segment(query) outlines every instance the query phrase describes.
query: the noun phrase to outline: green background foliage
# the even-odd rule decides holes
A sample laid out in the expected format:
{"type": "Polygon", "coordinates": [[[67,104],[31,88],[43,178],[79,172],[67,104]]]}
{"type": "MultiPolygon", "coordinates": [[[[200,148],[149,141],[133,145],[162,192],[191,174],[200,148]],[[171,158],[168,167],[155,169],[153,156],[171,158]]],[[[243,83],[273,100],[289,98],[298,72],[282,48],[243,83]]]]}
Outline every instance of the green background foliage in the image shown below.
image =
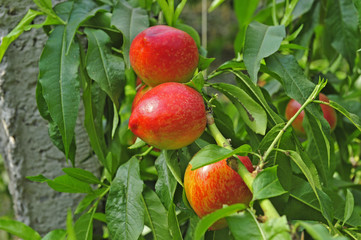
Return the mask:
{"type": "MultiPolygon", "coordinates": [[[[41,116],[49,122],[49,137],[71,162],[71,167],[62,169],[65,174],[50,180],[41,175],[28,177],[29,180],[47,184],[56,191],[85,194],[75,212],[68,211],[65,230],[53,230],[42,239],[93,239],[93,221],[101,222],[104,232],[103,238],[120,239],[300,239],[303,235],[317,239],[359,239],[361,235],[361,175],[360,166],[361,144],[361,93],[360,34],[361,4],[359,0],[273,0],[255,1],[243,0],[225,1],[215,0],[209,3],[211,15],[226,7],[232,11],[235,20],[232,25],[238,32],[230,39],[224,38],[233,45],[232,54],[223,62],[213,59],[222,48],[210,41],[209,48],[201,45],[198,29],[182,20],[182,11],[195,5],[194,1],[154,0],[69,0],[52,7],[51,0],[35,1],[39,11],[30,10],[21,22],[2,41],[0,48],[0,60],[8,47],[23,31],[47,26],[49,36],[39,62],[39,75],[36,98],[41,116]],[[214,119],[200,138],[190,145],[178,150],[158,150],[135,138],[128,128],[131,106],[136,90],[136,77],[129,63],[129,48],[134,37],[145,28],[159,24],[166,24],[183,30],[193,36],[201,54],[198,70],[188,84],[202,94],[214,119]],[[252,175],[239,166],[238,172],[253,192],[253,199],[250,206],[239,204],[227,206],[199,219],[190,206],[184,192],[183,176],[189,162],[195,169],[235,155],[249,155],[257,171],[252,175]],[[81,100],[85,111],[85,125],[93,151],[104,168],[100,180],[91,173],[77,167],[74,129],[81,100]],[[291,98],[304,105],[305,123],[306,136],[298,137],[284,116],[286,104],[291,98]],[[338,120],[336,130],[332,133],[319,105],[318,95],[321,91],[330,97],[329,105],[337,110],[338,120]],[[213,223],[225,216],[229,227],[218,231],[206,231],[213,223]],[[47,16],[43,23],[34,25],[31,21],[41,15],[47,16]],[[99,206],[105,201],[105,211],[99,206]]],[[[41,239],[37,232],[20,222],[1,217],[0,228],[20,237],[41,239]]]]}

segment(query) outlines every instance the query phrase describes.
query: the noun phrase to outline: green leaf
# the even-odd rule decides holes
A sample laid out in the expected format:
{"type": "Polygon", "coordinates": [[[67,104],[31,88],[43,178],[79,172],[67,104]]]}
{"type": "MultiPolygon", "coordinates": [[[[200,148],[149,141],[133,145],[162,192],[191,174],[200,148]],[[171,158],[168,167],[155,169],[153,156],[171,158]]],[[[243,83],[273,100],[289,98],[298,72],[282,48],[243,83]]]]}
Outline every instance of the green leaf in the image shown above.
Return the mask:
{"type": "Polygon", "coordinates": [[[262,228],[266,235],[266,239],[270,239],[274,240],[278,239],[287,240],[291,240],[290,228],[288,224],[286,216],[281,216],[283,217],[269,219],[264,223],[261,224],[262,228]]]}
{"type": "Polygon", "coordinates": [[[354,208],[354,198],[352,192],[348,189],[347,188],[346,201],[344,215],[343,219],[343,223],[347,222],[348,218],[349,220],[353,212],[354,208]]]}
{"type": "Polygon", "coordinates": [[[179,224],[176,212],[174,203],[173,202],[169,205],[168,216],[169,229],[173,238],[171,239],[176,240],[181,240],[183,239],[182,234],[180,228],[180,224],[179,224]]]}
{"type": "Polygon", "coordinates": [[[208,9],[209,14],[210,13],[212,12],[222,4],[225,0],[213,0],[211,4],[208,9]]]}
{"type": "Polygon", "coordinates": [[[312,160],[315,164],[319,173],[321,181],[326,185],[328,184],[328,180],[331,176],[332,169],[334,169],[334,162],[331,158],[331,145],[327,137],[323,131],[321,123],[314,115],[306,110],[306,112],[304,120],[304,124],[305,128],[309,141],[307,149],[308,154],[312,160]]]}
{"type": "Polygon", "coordinates": [[[348,112],[344,107],[337,103],[331,100],[330,100],[328,105],[332,107],[338,111],[351,121],[360,132],[361,130],[361,119],[355,114],[348,112]]]}
{"type": "Polygon", "coordinates": [[[330,199],[327,194],[323,192],[320,184],[317,180],[317,176],[314,175],[310,169],[305,163],[300,156],[296,151],[291,151],[277,150],[284,152],[288,156],[295,162],[307,179],[311,187],[319,202],[322,214],[329,222],[332,222],[333,218],[333,208],[332,203],[330,199]]]}
{"type": "Polygon", "coordinates": [[[187,0],[182,0],[178,5],[176,8],[175,13],[174,11],[173,22],[174,24],[178,19],[184,7],[187,2],[187,0]]]}
{"type": "MultiPolygon", "coordinates": [[[[295,176],[294,175],[292,181],[293,185],[291,190],[290,188],[290,198],[286,207],[286,213],[289,219],[299,219],[301,215],[305,219],[313,220],[317,221],[326,222],[325,218],[321,214],[321,210],[318,199],[309,183],[303,179],[295,176]]],[[[345,205],[345,201],[338,194],[334,193],[329,194],[331,198],[330,204],[330,208],[335,210],[335,219],[339,221],[343,221],[345,205]]],[[[357,227],[360,226],[361,218],[357,211],[353,211],[352,215],[346,223],[351,226],[357,227]]]]}
{"type": "Polygon", "coordinates": [[[227,206],[221,209],[219,209],[203,217],[198,223],[194,233],[194,239],[196,240],[201,239],[201,237],[205,234],[209,227],[210,227],[217,221],[223,218],[231,215],[239,211],[243,210],[247,208],[244,204],[235,204],[233,205],[227,206]]]}
{"type": "Polygon", "coordinates": [[[68,55],[65,54],[65,26],[56,26],[50,35],[40,58],[39,67],[39,82],[41,83],[43,95],[48,107],[51,117],[59,128],[63,140],[66,158],[67,156],[68,159],[70,146],[73,139],[75,126],[78,113],[78,108],[80,100],[78,76],[78,67],[80,62],[79,51],[79,44],[73,44],[68,55]]]}
{"type": "Polygon", "coordinates": [[[192,166],[192,170],[217,162],[230,157],[236,154],[241,155],[245,155],[249,152],[251,152],[251,148],[249,145],[245,144],[232,151],[232,150],[227,149],[214,144],[210,144],[202,148],[196,155],[195,154],[190,162],[192,166]]]}
{"type": "MultiPolygon", "coordinates": [[[[157,0],[158,3],[164,15],[166,21],[169,26],[172,26],[173,24],[173,17],[174,9],[171,8],[168,4],[166,0],[157,0]]],[[[174,5],[174,0],[173,3],[174,5]]]]}
{"type": "Polygon", "coordinates": [[[95,213],[94,215],[94,219],[95,219],[102,222],[107,223],[106,220],[106,215],[103,213],[97,212],[99,213],[95,213]]]}
{"type": "Polygon", "coordinates": [[[181,186],[183,186],[183,182],[181,172],[178,161],[178,158],[176,152],[177,151],[165,150],[163,152],[165,159],[167,165],[174,177],[181,186]]]}
{"type": "Polygon", "coordinates": [[[248,27],[246,34],[244,50],[244,62],[248,72],[250,76],[254,83],[257,83],[258,78],[257,76],[260,66],[260,61],[264,58],[269,56],[278,50],[284,37],[286,36],[285,27],[281,25],[279,26],[269,26],[262,24],[258,22],[252,22],[248,27]]]}
{"type": "Polygon", "coordinates": [[[112,100],[118,110],[119,108],[119,98],[125,83],[124,62],[122,58],[112,53],[110,43],[111,42],[110,38],[104,31],[87,28],[84,31],[88,38],[88,45],[89,43],[86,59],[87,71],[90,77],[99,84],[100,88],[107,93],[112,100]]]}
{"type": "Polygon", "coordinates": [[[199,55],[199,60],[198,67],[199,71],[201,71],[206,70],[215,59],[216,58],[208,58],[204,57],[201,55],[199,55]]]}
{"type": "Polygon", "coordinates": [[[81,181],[86,183],[93,184],[100,184],[100,180],[92,173],[86,170],[78,168],[63,168],[62,170],[68,175],[81,181]]]}
{"type": "Polygon", "coordinates": [[[70,240],[77,240],[75,231],[73,222],[73,218],[71,210],[72,209],[68,209],[67,214],[66,224],[67,232],[67,239],[70,240]]]}
{"type": "Polygon", "coordinates": [[[128,147],[128,149],[137,149],[143,147],[147,145],[147,143],[146,143],[142,140],[139,138],[137,138],[134,144],[128,147]]]}
{"type": "Polygon", "coordinates": [[[0,230],[3,230],[9,233],[19,237],[25,240],[40,240],[41,236],[34,230],[30,227],[21,222],[13,220],[6,219],[4,218],[0,218],[0,230]]]}
{"type": "Polygon", "coordinates": [[[247,27],[252,20],[254,12],[256,11],[259,1],[259,0],[250,1],[248,0],[236,0],[238,1],[234,1],[234,11],[235,11],[239,26],[239,31],[236,37],[234,45],[235,51],[236,53],[240,52],[243,48],[245,40],[245,36],[247,28],[247,27]]]}
{"type": "Polygon", "coordinates": [[[240,114],[245,123],[256,133],[264,135],[267,127],[267,115],[264,109],[254,100],[242,89],[236,86],[226,83],[217,83],[210,85],[214,88],[222,92],[232,101],[240,112],[240,114]]]}
{"type": "Polygon", "coordinates": [[[312,92],[315,86],[312,82],[308,80],[304,74],[302,68],[298,64],[296,60],[293,55],[287,55],[287,56],[276,53],[267,58],[266,61],[267,67],[278,75],[287,95],[295,100],[301,104],[303,104],[312,92]]]}
{"type": "Polygon", "coordinates": [[[78,214],[84,211],[98,196],[98,195],[91,193],[93,194],[89,194],[84,197],[79,203],[74,213],[74,214],[78,214]]]}
{"type": "MultiPolygon", "coordinates": [[[[197,47],[200,48],[201,46],[201,42],[200,37],[198,33],[192,26],[177,22],[174,26],[174,27],[183,31],[187,33],[193,38],[196,43],[197,47]]],[[[201,56],[200,54],[199,56],[201,56]]]]}
{"type": "Polygon", "coordinates": [[[358,43],[357,39],[359,39],[358,28],[358,13],[356,8],[352,1],[353,0],[332,0],[328,3],[327,16],[325,21],[326,27],[325,31],[329,34],[329,38],[331,39],[331,43],[332,47],[344,57],[350,65],[350,69],[352,70],[355,64],[356,52],[358,48],[358,43]]]}
{"type": "Polygon", "coordinates": [[[15,40],[24,32],[26,27],[29,26],[36,17],[43,14],[42,12],[34,11],[36,10],[29,9],[25,16],[23,18],[11,32],[1,39],[0,52],[0,63],[9,45],[15,40]]]}
{"type": "Polygon", "coordinates": [[[70,45],[72,44],[76,32],[82,23],[94,16],[97,12],[106,10],[105,6],[98,7],[98,6],[94,1],[82,0],[76,0],[78,1],[74,1],[68,21],[66,32],[66,51],[68,55],[68,53],[70,49],[70,45]]]}
{"type": "Polygon", "coordinates": [[[81,216],[80,217],[75,223],[74,228],[76,236],[77,239],[92,240],[93,238],[93,216],[94,212],[90,213],[87,213],[81,216]]]}
{"type": "Polygon", "coordinates": [[[205,80],[204,79],[203,72],[200,72],[195,76],[188,82],[185,84],[191,87],[196,89],[197,91],[201,93],[202,91],[203,86],[204,88],[204,84],[205,80]]]}
{"type": "MultiPolygon", "coordinates": [[[[323,114],[318,104],[309,104],[306,108],[306,114],[310,123],[306,129],[311,141],[317,143],[316,148],[312,148],[315,144],[310,144],[310,148],[311,158],[313,162],[320,174],[322,182],[326,185],[328,176],[332,173],[333,167],[332,159],[330,154],[333,150],[332,141],[330,134],[330,127],[323,114]]],[[[285,56],[276,53],[266,59],[267,66],[278,75],[286,93],[290,98],[294,99],[301,104],[303,104],[313,91],[316,88],[323,88],[323,83],[320,85],[316,85],[307,79],[302,69],[298,64],[294,56],[290,55],[285,56]]]]}
{"type": "Polygon", "coordinates": [[[84,119],[84,125],[88,134],[91,147],[97,156],[101,163],[103,163],[109,171],[108,167],[105,163],[105,155],[104,151],[106,148],[105,140],[104,136],[102,119],[105,102],[106,94],[100,88],[96,83],[92,84],[92,81],[87,74],[84,53],[83,49],[81,49],[81,64],[79,72],[83,90],[82,96],[85,114],[84,119]]]}
{"type": "Polygon", "coordinates": [[[265,169],[257,175],[253,183],[253,200],[258,200],[263,199],[270,198],[284,194],[286,192],[281,185],[278,179],[277,172],[277,166],[272,166],[274,167],[269,167],[265,169]]]}
{"type": "Polygon", "coordinates": [[[314,0],[304,0],[302,1],[298,1],[298,2],[292,13],[292,18],[293,20],[299,17],[308,12],[311,8],[314,2],[314,0]]]}
{"type": "MultiPolygon", "coordinates": [[[[229,71],[233,73],[236,77],[237,82],[240,87],[250,96],[261,105],[268,115],[268,119],[271,125],[271,126],[275,125],[279,123],[283,123],[284,121],[270,106],[269,102],[264,96],[260,87],[255,85],[248,76],[244,74],[240,71],[239,70],[235,70],[233,69],[238,67],[234,66],[232,68],[232,69],[226,71],[229,71]]],[[[233,65],[232,63],[230,64],[233,65]]]]}
{"type": "Polygon", "coordinates": [[[319,223],[310,223],[303,221],[298,221],[296,224],[296,226],[302,226],[307,232],[314,240],[346,240],[349,238],[342,236],[332,237],[332,236],[327,228],[323,225],[319,223]]]}
{"type": "Polygon", "coordinates": [[[57,230],[53,230],[47,234],[41,239],[43,240],[65,240],[66,235],[66,231],[62,229],[55,229],[57,230]]]}
{"type": "Polygon", "coordinates": [[[248,239],[257,240],[265,240],[267,239],[265,234],[262,229],[260,224],[253,213],[249,210],[245,210],[245,211],[240,212],[230,216],[226,217],[227,222],[230,230],[235,239],[236,240],[248,239]]]}
{"type": "MultiPolygon", "coordinates": [[[[53,144],[61,151],[65,154],[65,149],[62,136],[60,132],[60,130],[56,123],[52,121],[50,121],[48,127],[49,125],[48,132],[49,136],[53,144]]],[[[69,148],[68,158],[71,160],[73,167],[75,164],[75,159],[76,147],[76,143],[75,136],[74,136],[70,145],[69,148]]]]}
{"type": "Polygon", "coordinates": [[[39,81],[37,81],[36,90],[36,101],[39,113],[40,113],[41,117],[42,117],[47,120],[47,121],[52,122],[53,120],[50,115],[48,107],[43,95],[42,88],[42,87],[39,81]]]}
{"type": "Polygon", "coordinates": [[[49,186],[50,187],[56,191],[60,192],[75,193],[91,193],[92,191],[91,187],[88,184],[78,180],[68,175],[64,175],[57,177],[53,180],[47,181],[47,182],[49,186]]]}
{"type": "Polygon", "coordinates": [[[153,239],[162,240],[162,239],[167,240],[172,238],[169,231],[168,219],[164,217],[168,214],[162,203],[155,192],[154,192],[149,188],[147,186],[143,192],[144,203],[145,219],[145,223],[152,231],[153,239]]]}
{"type": "Polygon", "coordinates": [[[89,193],[87,194],[93,193],[93,191],[91,187],[86,183],[82,181],[80,181],[68,175],[64,175],[57,177],[53,180],[49,180],[47,181],[48,185],[56,191],[60,192],[75,193],[89,193]]]}
{"type": "Polygon", "coordinates": [[[139,162],[137,158],[133,157],[127,162],[119,167],[116,176],[112,182],[106,205],[106,218],[110,234],[113,239],[118,239],[137,240],[143,230],[144,222],[144,212],[142,198],[143,182],[140,177],[139,168],[139,162]]]}
{"type": "Polygon", "coordinates": [[[145,9],[138,8],[134,8],[127,2],[123,0],[120,0],[114,9],[113,15],[111,20],[111,24],[115,26],[119,30],[123,33],[123,48],[125,59],[125,61],[127,68],[130,68],[129,53],[130,45],[133,40],[138,34],[149,26],[148,15],[145,9]]]}
{"type": "Polygon", "coordinates": [[[168,207],[173,200],[173,199],[177,185],[177,181],[172,173],[168,167],[165,157],[165,154],[161,154],[157,159],[155,162],[155,167],[158,173],[158,179],[155,185],[155,190],[160,199],[166,208],[168,208],[168,207]]]}
{"type": "Polygon", "coordinates": [[[51,0],[33,0],[33,2],[37,5],[40,10],[52,18],[58,19],[63,24],[65,24],[65,22],[60,18],[58,16],[54,11],[52,8],[52,4],[51,0]]]}
{"type": "Polygon", "coordinates": [[[39,182],[41,183],[49,181],[51,181],[51,180],[42,175],[38,175],[36,176],[27,176],[26,178],[31,181],[35,182],[39,182]]]}

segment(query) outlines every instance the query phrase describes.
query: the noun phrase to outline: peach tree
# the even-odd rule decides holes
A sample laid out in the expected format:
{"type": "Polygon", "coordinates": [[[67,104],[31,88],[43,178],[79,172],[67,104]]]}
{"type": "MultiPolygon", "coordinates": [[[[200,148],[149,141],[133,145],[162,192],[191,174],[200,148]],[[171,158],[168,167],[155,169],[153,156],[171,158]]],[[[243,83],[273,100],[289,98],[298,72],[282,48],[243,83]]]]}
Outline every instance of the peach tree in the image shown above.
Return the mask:
{"type": "MultiPolygon", "coordinates": [[[[49,179],[43,175],[29,176],[29,180],[46,184],[57,192],[80,193],[85,195],[74,211],[68,210],[65,229],[55,229],[42,238],[36,231],[20,222],[0,217],[0,229],[25,239],[223,239],[361,239],[361,173],[360,169],[361,143],[361,61],[360,54],[361,0],[259,0],[209,1],[209,11],[218,11],[221,4],[230,4],[237,19],[238,32],[234,40],[234,57],[216,67],[210,52],[202,45],[197,30],[182,21],[182,12],[188,0],[67,0],[53,6],[51,0],[34,0],[37,10],[31,9],[11,32],[0,40],[0,61],[11,43],[25,31],[42,28],[48,38],[39,61],[39,74],[36,91],[36,99],[40,115],[49,122],[49,135],[55,146],[64,153],[64,161],[69,159],[69,167],[63,169],[64,175],[49,179]],[[247,194],[244,202],[218,202],[218,207],[200,218],[195,212],[193,202],[204,203],[206,194],[233,185],[234,177],[222,181],[221,174],[211,173],[212,185],[207,185],[201,180],[184,182],[184,177],[187,167],[195,171],[209,167],[221,161],[249,188],[241,193],[247,194]],[[157,25],[167,25],[187,36],[194,43],[193,52],[194,67],[185,73],[180,60],[187,51],[179,53],[175,50],[151,46],[154,51],[142,58],[140,48],[131,50],[133,39],[143,31],[157,25]],[[101,177],[77,167],[79,159],[75,158],[77,140],[74,131],[80,105],[85,109],[84,125],[93,151],[102,167],[101,177]],[[150,120],[140,116],[136,126],[151,128],[140,135],[129,122],[134,110],[138,115],[156,108],[152,101],[161,94],[166,106],[178,109],[179,116],[162,106],[159,112],[170,114],[160,120],[156,116],[150,120]],[[184,92],[154,91],[166,81],[161,77],[168,74],[168,82],[178,78],[179,70],[187,79],[182,76],[180,85],[199,97],[197,107],[191,104],[184,113],[181,109],[189,103],[184,92]],[[182,124],[202,126],[199,138],[193,139],[185,146],[167,148],[174,142],[189,135],[187,128],[167,126],[185,119],[182,124]],[[137,100],[136,106],[131,107],[138,88],[136,71],[147,81],[151,71],[161,83],[153,84],[137,100]],[[337,119],[333,132],[323,113],[323,105],[334,109],[337,119]],[[286,106],[291,99],[299,103],[299,108],[286,118],[286,106]],[[299,114],[305,115],[297,127],[303,127],[305,133],[299,137],[293,127],[299,114]],[[189,184],[198,189],[192,200],[185,190],[189,184]],[[95,221],[102,226],[103,236],[97,236],[93,231],[95,221]],[[252,161],[253,169],[239,161],[247,156],[252,161]],[[224,224],[222,229],[212,231],[212,226],[221,220],[224,224]],[[159,145],[155,136],[168,141],[159,145]],[[329,100],[318,98],[321,91],[329,100]],[[169,56],[156,54],[166,50],[169,56]],[[33,19],[43,19],[36,25],[33,19]],[[189,117],[201,113],[200,118],[189,117]],[[206,126],[197,123],[207,121],[206,126]],[[151,65],[143,66],[151,60],[151,65]]],[[[162,39],[159,44],[174,40],[174,35],[168,39],[162,39]]],[[[238,194],[228,189],[223,195],[238,194]]]]}

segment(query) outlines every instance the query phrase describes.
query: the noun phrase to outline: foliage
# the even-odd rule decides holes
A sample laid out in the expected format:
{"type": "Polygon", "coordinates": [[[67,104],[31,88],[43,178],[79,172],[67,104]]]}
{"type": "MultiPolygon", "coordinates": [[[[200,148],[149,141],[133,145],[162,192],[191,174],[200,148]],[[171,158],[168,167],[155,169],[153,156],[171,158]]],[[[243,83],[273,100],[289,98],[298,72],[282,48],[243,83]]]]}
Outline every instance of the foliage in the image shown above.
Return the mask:
{"type": "MultiPolygon", "coordinates": [[[[187,1],[161,0],[69,0],[53,6],[50,0],[34,0],[39,10],[30,10],[19,24],[3,39],[0,48],[0,61],[8,46],[22,33],[33,28],[43,28],[49,36],[39,62],[39,75],[36,98],[40,114],[49,122],[49,134],[53,142],[71,162],[72,167],[63,169],[65,174],[52,180],[41,175],[28,177],[32,181],[45,182],[57,192],[83,193],[84,197],[74,213],[68,211],[66,222],[67,229],[50,231],[43,239],[93,239],[94,220],[102,223],[105,230],[104,238],[119,239],[267,239],[300,239],[305,235],[317,239],[361,239],[361,173],[360,169],[361,141],[361,81],[360,34],[361,4],[359,0],[271,0],[261,1],[233,0],[233,8],[238,21],[239,31],[234,42],[235,57],[224,63],[207,75],[205,71],[214,59],[207,58],[196,30],[180,21],[181,13],[187,1]],[[196,41],[202,54],[197,72],[188,84],[202,93],[214,121],[210,122],[204,134],[192,144],[179,150],[157,151],[132,135],[128,128],[132,101],[136,92],[136,77],[129,63],[129,49],[132,39],[145,28],[158,24],[167,24],[188,32],[196,41]],[[235,155],[251,155],[257,171],[250,175],[240,163],[238,172],[254,194],[250,207],[240,204],[226,206],[200,220],[190,207],[183,190],[183,176],[189,161],[195,169],[235,155]],[[93,151],[105,169],[99,179],[90,172],[77,168],[76,143],[74,129],[81,100],[85,111],[85,125],[93,151]],[[286,121],[284,117],[285,106],[291,98],[301,103],[306,115],[305,126],[307,137],[298,138],[291,126],[292,120],[286,121]],[[322,91],[331,99],[329,105],[338,111],[338,122],[334,133],[323,117],[317,96],[322,91]],[[229,228],[217,231],[206,231],[214,222],[223,217],[227,219],[229,228]],[[42,23],[33,25],[33,20],[41,15],[46,17],[42,23]],[[105,212],[99,205],[102,201],[106,202],[105,212]]],[[[0,228],[20,237],[35,239],[41,239],[39,234],[23,223],[1,218],[0,228]]],[[[214,11],[227,1],[213,0],[209,10],[214,11]]]]}

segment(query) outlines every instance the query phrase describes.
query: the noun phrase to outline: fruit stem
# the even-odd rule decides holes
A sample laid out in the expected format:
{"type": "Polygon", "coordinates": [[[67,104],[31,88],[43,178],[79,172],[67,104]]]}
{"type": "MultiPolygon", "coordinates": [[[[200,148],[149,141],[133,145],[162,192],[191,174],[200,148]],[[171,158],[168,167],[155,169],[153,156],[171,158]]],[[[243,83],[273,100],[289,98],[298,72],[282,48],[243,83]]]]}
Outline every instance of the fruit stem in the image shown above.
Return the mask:
{"type": "Polygon", "coordinates": [[[279,218],[280,216],[276,209],[275,208],[272,203],[269,199],[263,199],[259,201],[260,207],[261,207],[263,211],[265,216],[269,219],[275,218],[279,218]]]}
{"type": "Polygon", "coordinates": [[[278,134],[274,140],[264,154],[260,161],[260,165],[263,166],[271,152],[276,146],[276,145],[281,138],[288,127],[290,127],[293,122],[298,116],[305,108],[310,103],[314,102],[316,97],[322,89],[326,84],[327,82],[324,80],[320,80],[319,85],[318,83],[313,91],[300,108],[294,115],[286,124],[278,134]]]}
{"type": "MultiPolygon", "coordinates": [[[[230,158],[227,164],[239,174],[249,189],[253,194],[253,182],[255,177],[251,174],[241,161],[237,158],[230,158]]],[[[233,150],[229,142],[222,134],[217,127],[214,121],[214,118],[210,110],[207,114],[207,121],[208,127],[213,137],[216,141],[218,145],[224,147],[228,149],[233,150]]],[[[260,201],[260,205],[265,215],[268,219],[280,217],[277,211],[269,199],[264,199],[260,201]]]]}
{"type": "Polygon", "coordinates": [[[208,129],[210,130],[211,134],[217,143],[217,145],[221,146],[228,149],[233,150],[228,140],[225,138],[224,137],[217,127],[215,123],[214,118],[211,112],[207,112],[206,118],[207,116],[207,121],[208,129]]]}

